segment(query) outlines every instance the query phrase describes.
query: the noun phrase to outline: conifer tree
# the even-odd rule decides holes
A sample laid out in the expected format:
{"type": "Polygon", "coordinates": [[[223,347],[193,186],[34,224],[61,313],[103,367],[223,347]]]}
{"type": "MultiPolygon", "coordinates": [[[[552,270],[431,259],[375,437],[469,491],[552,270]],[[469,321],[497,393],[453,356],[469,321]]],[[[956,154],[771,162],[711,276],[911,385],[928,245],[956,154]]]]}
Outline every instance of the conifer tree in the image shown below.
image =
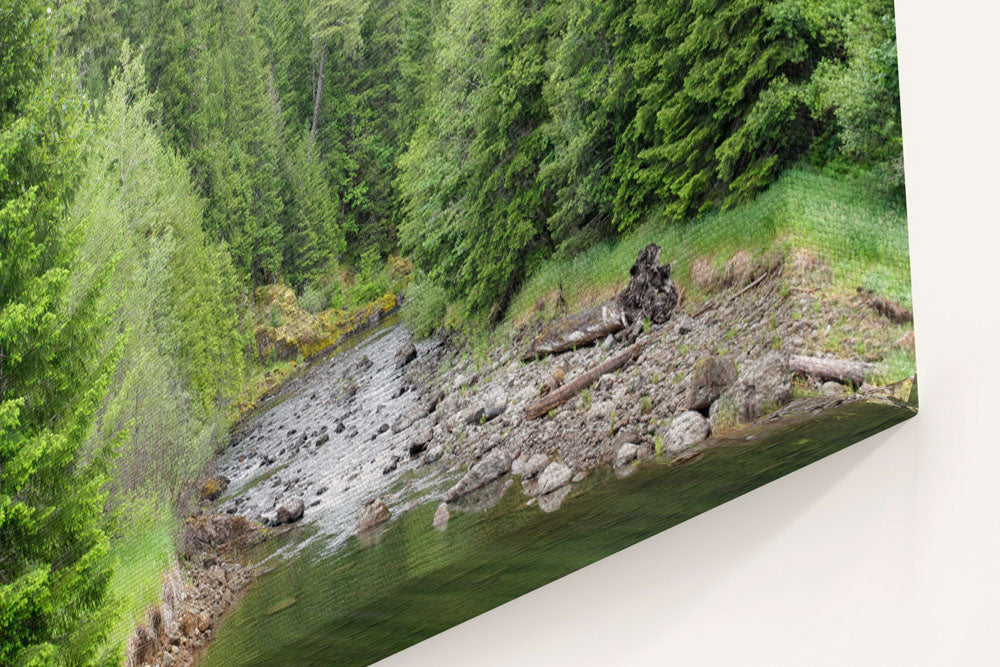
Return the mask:
{"type": "Polygon", "coordinates": [[[26,0],[5,6],[0,15],[0,189],[0,391],[0,664],[87,664],[95,660],[106,632],[106,596],[110,573],[102,514],[109,453],[107,444],[86,452],[84,444],[108,377],[109,359],[96,353],[93,333],[98,327],[95,290],[68,293],[67,286],[78,236],[66,224],[66,206],[77,180],[76,170],[81,154],[82,103],[66,63],[54,63],[55,29],[42,1],[26,0]]]}

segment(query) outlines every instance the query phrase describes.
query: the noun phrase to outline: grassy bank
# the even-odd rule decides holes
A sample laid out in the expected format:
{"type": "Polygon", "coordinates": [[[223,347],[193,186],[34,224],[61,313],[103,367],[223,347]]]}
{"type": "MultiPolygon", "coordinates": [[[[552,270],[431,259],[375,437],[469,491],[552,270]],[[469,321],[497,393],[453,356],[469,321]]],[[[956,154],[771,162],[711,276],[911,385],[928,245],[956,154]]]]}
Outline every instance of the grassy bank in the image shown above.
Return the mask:
{"type": "Polygon", "coordinates": [[[602,299],[623,287],[638,251],[651,242],[663,247],[663,260],[672,262],[675,280],[690,297],[702,296],[690,272],[695,261],[711,261],[718,272],[737,251],[744,250],[756,255],[772,250],[807,249],[832,267],[835,286],[851,292],[859,285],[909,307],[911,302],[906,215],[903,204],[890,202],[873,188],[860,181],[797,169],[786,172],[770,189],[749,205],[726,211],[713,212],[685,225],[654,220],[617,240],[599,244],[573,257],[553,258],[542,265],[527,281],[513,302],[505,322],[520,323],[531,317],[538,303],[549,303],[560,291],[570,312],[602,299]]]}
{"type": "Polygon", "coordinates": [[[179,524],[168,503],[143,498],[130,501],[123,510],[122,530],[111,542],[111,557],[115,564],[110,586],[110,595],[116,602],[117,616],[112,622],[108,645],[122,659],[128,638],[137,625],[145,622],[147,609],[160,603],[163,576],[175,560],[174,536],[179,531],[179,524]]]}

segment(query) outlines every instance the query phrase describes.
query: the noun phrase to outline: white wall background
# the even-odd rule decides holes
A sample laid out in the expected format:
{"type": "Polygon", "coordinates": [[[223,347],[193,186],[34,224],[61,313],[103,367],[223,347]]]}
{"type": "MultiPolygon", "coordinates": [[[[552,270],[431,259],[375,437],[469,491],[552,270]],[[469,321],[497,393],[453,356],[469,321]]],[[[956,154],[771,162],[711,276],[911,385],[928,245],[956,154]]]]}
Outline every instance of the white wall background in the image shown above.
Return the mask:
{"type": "Polygon", "coordinates": [[[915,419],[843,451],[385,660],[385,666],[498,665],[963,665],[1000,664],[1000,297],[1000,140],[1000,7],[983,0],[897,0],[913,283],[922,412],[915,419]]]}

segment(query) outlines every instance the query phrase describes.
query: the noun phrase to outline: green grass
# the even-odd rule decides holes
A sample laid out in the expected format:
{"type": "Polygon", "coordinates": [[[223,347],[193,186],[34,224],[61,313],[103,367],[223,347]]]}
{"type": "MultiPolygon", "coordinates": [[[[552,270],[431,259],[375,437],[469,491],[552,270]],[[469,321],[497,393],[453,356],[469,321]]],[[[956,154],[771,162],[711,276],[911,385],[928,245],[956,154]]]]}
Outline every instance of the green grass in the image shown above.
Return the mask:
{"type": "Polygon", "coordinates": [[[716,267],[722,267],[735,252],[742,249],[758,256],[771,249],[786,250],[806,248],[831,265],[835,286],[849,291],[862,286],[910,308],[911,302],[909,262],[905,207],[900,203],[891,202],[865,183],[798,168],[789,170],[751,204],[726,211],[713,212],[684,225],[655,219],[618,239],[598,244],[575,256],[549,259],[531,276],[516,297],[507,316],[507,322],[517,322],[530,315],[537,301],[546,299],[561,288],[571,310],[622,287],[638,252],[651,242],[663,247],[662,260],[672,262],[675,281],[691,293],[690,267],[696,257],[711,257],[716,267]]]}
{"type": "Polygon", "coordinates": [[[167,503],[148,500],[133,500],[125,512],[125,532],[114,539],[111,545],[111,556],[115,566],[110,585],[110,594],[118,614],[111,627],[108,645],[120,653],[124,661],[124,648],[130,634],[137,625],[145,621],[146,609],[160,602],[162,579],[174,561],[175,549],[173,538],[178,525],[167,503]]]}

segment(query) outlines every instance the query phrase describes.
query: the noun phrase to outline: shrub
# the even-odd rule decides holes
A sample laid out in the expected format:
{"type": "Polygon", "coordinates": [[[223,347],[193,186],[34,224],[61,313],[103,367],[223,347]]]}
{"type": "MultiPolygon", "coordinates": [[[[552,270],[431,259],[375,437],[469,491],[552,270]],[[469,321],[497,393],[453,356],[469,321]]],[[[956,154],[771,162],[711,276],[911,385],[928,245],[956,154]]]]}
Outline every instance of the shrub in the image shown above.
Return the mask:
{"type": "Polygon", "coordinates": [[[415,336],[419,338],[425,338],[441,325],[446,313],[448,303],[446,291],[428,280],[412,283],[407,290],[406,299],[402,308],[402,317],[415,336]]]}
{"type": "Polygon", "coordinates": [[[299,300],[299,305],[309,313],[314,315],[324,309],[327,304],[327,298],[323,291],[315,287],[311,284],[307,284],[303,290],[299,300]]]}

